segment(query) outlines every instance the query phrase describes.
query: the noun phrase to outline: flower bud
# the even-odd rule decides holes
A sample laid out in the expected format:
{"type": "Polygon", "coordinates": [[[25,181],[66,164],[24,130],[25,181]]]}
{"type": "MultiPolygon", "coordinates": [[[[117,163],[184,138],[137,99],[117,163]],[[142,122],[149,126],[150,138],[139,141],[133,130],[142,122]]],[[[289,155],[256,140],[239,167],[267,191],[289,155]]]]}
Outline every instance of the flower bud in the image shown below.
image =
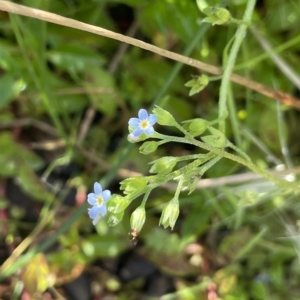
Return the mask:
{"type": "Polygon", "coordinates": [[[205,136],[201,138],[205,143],[211,146],[218,148],[223,148],[226,146],[227,140],[224,134],[220,131],[212,127],[208,127],[208,130],[213,134],[211,135],[205,136]]]}
{"type": "Polygon", "coordinates": [[[173,199],[167,203],[163,209],[159,224],[159,225],[162,224],[166,229],[169,225],[173,231],[174,226],[179,215],[179,203],[177,199],[173,199]]]}
{"type": "Polygon", "coordinates": [[[153,109],[153,113],[157,116],[157,123],[161,125],[170,126],[175,126],[177,123],[172,115],[167,111],[158,106],[157,106],[153,109]]]}
{"type": "Polygon", "coordinates": [[[158,173],[162,175],[165,175],[171,172],[177,163],[177,159],[175,157],[169,156],[171,157],[163,157],[156,160],[150,163],[151,164],[153,164],[149,171],[151,173],[158,173]]]}
{"type": "Polygon", "coordinates": [[[127,199],[127,198],[117,194],[114,194],[107,203],[107,207],[109,212],[114,213],[119,213],[124,211],[128,206],[131,202],[131,200],[127,199]]]}
{"type": "Polygon", "coordinates": [[[145,222],[146,216],[145,208],[141,206],[140,206],[132,213],[130,221],[131,227],[131,229],[136,231],[139,232],[140,232],[145,222]]]}
{"type": "MultiPolygon", "coordinates": [[[[131,143],[135,143],[143,141],[149,138],[149,136],[144,133],[143,132],[140,136],[136,137],[131,133],[127,136],[127,140],[131,143]]],[[[131,127],[130,129],[129,127],[129,131],[132,131],[131,127]]]]}
{"type": "Polygon", "coordinates": [[[225,8],[213,7],[207,7],[203,9],[203,13],[207,15],[207,17],[201,21],[203,22],[212,23],[212,25],[216,25],[214,24],[221,25],[227,23],[231,18],[230,12],[226,9],[225,8]]]}
{"type": "Polygon", "coordinates": [[[158,145],[158,143],[154,141],[149,141],[151,142],[147,142],[143,143],[143,144],[139,149],[140,153],[141,153],[145,155],[149,154],[153,152],[157,149],[158,145]]]}
{"type": "Polygon", "coordinates": [[[200,118],[196,118],[198,119],[194,119],[189,123],[188,130],[191,135],[195,137],[200,135],[207,129],[208,125],[208,121],[205,120],[200,118]]]}
{"type": "Polygon", "coordinates": [[[202,75],[198,77],[189,81],[185,84],[186,87],[190,87],[191,89],[189,93],[189,96],[191,96],[195,94],[200,92],[201,91],[206,87],[209,82],[209,77],[206,75],[202,75]]]}
{"type": "Polygon", "coordinates": [[[196,188],[198,183],[201,178],[201,167],[199,168],[193,169],[189,171],[188,171],[184,174],[184,178],[182,186],[182,190],[184,190],[186,189],[190,192],[187,194],[191,194],[196,188]]]}
{"type": "Polygon", "coordinates": [[[146,186],[148,182],[148,178],[144,177],[140,176],[142,177],[136,177],[128,178],[120,182],[120,189],[123,190],[124,190],[124,194],[138,193],[142,191],[146,186]]]}

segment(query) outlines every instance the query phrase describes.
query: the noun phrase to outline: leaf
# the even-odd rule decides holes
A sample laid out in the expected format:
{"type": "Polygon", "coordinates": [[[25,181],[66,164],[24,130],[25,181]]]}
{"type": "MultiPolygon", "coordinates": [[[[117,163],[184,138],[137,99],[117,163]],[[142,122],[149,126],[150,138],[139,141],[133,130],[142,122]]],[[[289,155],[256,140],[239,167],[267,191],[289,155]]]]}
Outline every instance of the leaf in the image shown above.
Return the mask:
{"type": "Polygon", "coordinates": [[[44,292],[49,286],[49,267],[46,259],[43,253],[38,253],[32,258],[28,264],[23,270],[21,274],[26,289],[31,295],[37,292],[44,292]]]}
{"type": "Polygon", "coordinates": [[[106,114],[110,117],[114,116],[117,106],[117,100],[118,96],[117,91],[115,85],[114,79],[108,72],[103,69],[100,69],[95,67],[91,67],[85,74],[85,80],[82,84],[89,90],[89,88],[93,88],[97,87],[100,91],[100,92],[96,94],[91,92],[89,96],[92,101],[95,107],[100,111],[106,114]]]}
{"type": "Polygon", "coordinates": [[[35,170],[39,168],[44,164],[41,158],[34,153],[28,150],[22,146],[13,141],[12,136],[8,133],[2,133],[0,136],[0,149],[1,147],[0,156],[0,164],[1,166],[0,171],[0,175],[8,176],[17,175],[19,168],[19,164],[27,164],[29,168],[35,170]]]}
{"type": "Polygon", "coordinates": [[[105,59],[100,55],[92,50],[91,48],[84,45],[80,45],[76,43],[71,44],[64,44],[57,47],[48,52],[48,57],[51,62],[56,66],[63,70],[66,70],[72,72],[77,72],[87,70],[91,66],[101,66],[105,63],[105,59]]]}
{"type": "Polygon", "coordinates": [[[18,95],[19,95],[21,91],[25,89],[25,84],[22,80],[14,78],[17,77],[10,74],[6,74],[0,78],[0,96],[1,94],[0,101],[0,109],[4,107],[6,105],[18,95]]]}
{"type": "Polygon", "coordinates": [[[54,199],[54,195],[50,192],[48,190],[37,175],[25,164],[24,163],[19,166],[19,173],[20,185],[23,190],[34,198],[43,202],[46,202],[51,201],[54,199]]]}

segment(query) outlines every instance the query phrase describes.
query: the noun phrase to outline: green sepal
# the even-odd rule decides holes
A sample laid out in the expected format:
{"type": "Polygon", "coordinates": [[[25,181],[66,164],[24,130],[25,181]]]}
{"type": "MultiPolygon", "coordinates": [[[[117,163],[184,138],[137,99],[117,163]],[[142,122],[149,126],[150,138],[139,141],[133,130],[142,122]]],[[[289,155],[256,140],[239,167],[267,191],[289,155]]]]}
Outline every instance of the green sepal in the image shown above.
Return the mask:
{"type": "Polygon", "coordinates": [[[149,141],[144,143],[143,143],[141,147],[139,148],[139,152],[145,155],[147,155],[155,151],[156,151],[157,147],[159,146],[158,142],[153,141],[149,141]]]}
{"type": "Polygon", "coordinates": [[[184,180],[183,178],[182,190],[187,190],[190,192],[187,194],[191,194],[196,188],[198,183],[201,178],[201,168],[197,168],[186,172],[183,176],[184,180]]]}
{"type": "Polygon", "coordinates": [[[114,226],[121,222],[123,218],[124,214],[124,211],[121,211],[123,212],[115,213],[110,214],[108,219],[107,224],[110,226],[114,226]]]}
{"type": "Polygon", "coordinates": [[[200,138],[207,144],[214,147],[219,148],[223,148],[226,146],[227,142],[227,140],[224,134],[220,131],[212,127],[208,127],[208,129],[212,134],[213,135],[204,136],[200,138]]]}
{"type": "Polygon", "coordinates": [[[114,213],[118,213],[122,212],[128,207],[131,202],[131,200],[127,198],[117,194],[114,194],[107,203],[107,208],[109,212],[114,213]]]}
{"type": "Polygon", "coordinates": [[[143,191],[147,184],[149,179],[146,177],[142,177],[142,176],[140,177],[134,177],[128,178],[120,182],[120,189],[124,191],[124,194],[133,194],[131,193],[137,194],[143,191]]]}
{"type": "Polygon", "coordinates": [[[231,17],[231,16],[230,12],[226,9],[224,8],[214,7],[207,7],[203,9],[203,13],[207,15],[208,16],[201,21],[203,22],[212,23],[212,25],[221,25],[226,23],[230,21],[231,17]]]}
{"type": "Polygon", "coordinates": [[[156,115],[157,119],[157,123],[161,125],[168,126],[176,126],[177,123],[172,115],[167,111],[158,106],[157,106],[153,109],[153,113],[156,115]]]}
{"type": "Polygon", "coordinates": [[[161,175],[165,175],[171,172],[177,163],[177,158],[170,156],[165,156],[167,157],[163,157],[151,162],[150,164],[153,164],[149,171],[151,173],[157,173],[161,175]]]}
{"type": "Polygon", "coordinates": [[[169,225],[173,231],[174,226],[179,215],[179,203],[177,199],[173,199],[167,203],[164,207],[162,213],[159,223],[160,226],[162,224],[166,229],[169,225]]]}
{"type": "Polygon", "coordinates": [[[143,141],[149,138],[150,137],[152,136],[150,135],[146,135],[148,134],[143,133],[139,136],[138,137],[134,137],[132,134],[133,130],[130,126],[129,128],[128,126],[130,134],[127,136],[127,140],[131,143],[135,143],[143,141]]]}
{"type": "Polygon", "coordinates": [[[201,135],[206,130],[209,125],[209,122],[206,120],[200,118],[196,118],[198,119],[195,119],[187,121],[184,122],[184,126],[183,126],[193,137],[201,135]]]}
{"type": "Polygon", "coordinates": [[[142,206],[140,206],[133,212],[130,219],[131,229],[136,231],[139,232],[140,232],[145,222],[146,216],[146,212],[144,207],[142,206]]]}
{"type": "Polygon", "coordinates": [[[209,82],[209,77],[206,75],[202,75],[198,77],[189,81],[185,84],[186,87],[190,87],[191,88],[189,94],[189,96],[191,96],[195,94],[200,92],[201,91],[206,87],[209,82]]]}

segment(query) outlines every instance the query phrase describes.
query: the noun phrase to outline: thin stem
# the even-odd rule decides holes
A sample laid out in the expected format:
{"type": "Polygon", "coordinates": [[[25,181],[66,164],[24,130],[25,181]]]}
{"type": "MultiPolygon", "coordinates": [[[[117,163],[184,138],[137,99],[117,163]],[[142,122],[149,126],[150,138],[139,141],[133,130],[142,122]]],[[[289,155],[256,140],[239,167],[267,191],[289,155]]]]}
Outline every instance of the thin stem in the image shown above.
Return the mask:
{"type": "Polygon", "coordinates": [[[140,206],[144,208],[150,193],[152,190],[153,189],[149,190],[145,193],[145,194],[143,198],[142,202],[140,206]]]}
{"type": "MultiPolygon", "coordinates": [[[[224,70],[223,77],[221,83],[219,101],[219,110],[218,117],[220,118],[227,114],[227,101],[228,91],[231,73],[232,73],[237,55],[238,52],[246,33],[247,23],[250,23],[256,0],[247,0],[247,5],[244,16],[242,21],[246,23],[239,26],[239,27],[236,33],[235,39],[231,48],[228,58],[227,64],[224,70]]],[[[219,124],[219,130],[225,134],[225,121],[221,120],[219,124]]]]}
{"type": "Polygon", "coordinates": [[[236,110],[235,103],[232,92],[231,86],[230,84],[228,91],[228,102],[229,116],[231,123],[232,130],[234,135],[235,142],[240,149],[242,149],[242,141],[240,132],[239,127],[239,123],[237,118],[237,114],[236,110]]]}
{"type": "Polygon", "coordinates": [[[194,139],[193,140],[189,140],[185,138],[177,137],[172,137],[168,139],[171,142],[176,142],[189,144],[194,145],[211,152],[222,157],[227,158],[245,166],[256,173],[257,173],[271,181],[276,184],[284,188],[289,189],[300,191],[300,186],[299,186],[295,183],[288,182],[284,180],[281,180],[274,176],[268,172],[261,169],[250,161],[244,159],[240,157],[227,152],[223,149],[221,149],[215,148],[209,145],[194,139]]]}
{"type": "Polygon", "coordinates": [[[184,176],[182,174],[180,179],[176,190],[172,201],[177,201],[178,203],[178,200],[180,193],[181,192],[184,180],[184,176]]]}

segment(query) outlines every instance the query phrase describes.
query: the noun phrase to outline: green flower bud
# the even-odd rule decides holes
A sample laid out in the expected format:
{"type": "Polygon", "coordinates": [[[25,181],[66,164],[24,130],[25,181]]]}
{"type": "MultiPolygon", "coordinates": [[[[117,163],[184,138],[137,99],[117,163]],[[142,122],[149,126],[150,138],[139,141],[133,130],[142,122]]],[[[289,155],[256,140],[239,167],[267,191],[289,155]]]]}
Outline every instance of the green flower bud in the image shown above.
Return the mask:
{"type": "Polygon", "coordinates": [[[209,122],[203,119],[199,118],[196,119],[191,120],[187,122],[184,122],[188,124],[188,125],[187,129],[192,136],[198,136],[200,135],[207,129],[209,122]]]}
{"type": "Polygon", "coordinates": [[[189,96],[191,96],[201,91],[206,87],[209,82],[209,77],[206,75],[202,75],[194,79],[193,79],[189,81],[184,85],[187,87],[191,87],[191,89],[189,93],[189,96]]]}
{"type": "Polygon", "coordinates": [[[140,153],[141,153],[145,155],[149,154],[155,151],[159,145],[158,142],[153,141],[149,141],[144,143],[143,144],[139,149],[140,153]]]}
{"type": "Polygon", "coordinates": [[[119,213],[114,213],[110,214],[108,219],[107,224],[110,226],[114,226],[118,224],[118,223],[122,221],[124,215],[124,211],[123,211],[119,213]]]}
{"type": "Polygon", "coordinates": [[[226,140],[222,139],[222,137],[213,135],[207,135],[209,136],[205,136],[201,137],[202,141],[211,146],[218,148],[224,148],[226,144],[226,140]]]}
{"type": "Polygon", "coordinates": [[[145,222],[146,216],[145,208],[141,206],[140,206],[132,213],[130,221],[131,227],[131,229],[136,231],[139,232],[140,232],[145,222]]]}
{"type": "Polygon", "coordinates": [[[139,136],[138,137],[134,137],[131,132],[133,131],[132,128],[129,127],[129,132],[131,133],[127,136],[127,140],[131,143],[135,143],[143,141],[149,138],[149,135],[147,135],[144,133],[143,133],[139,136]]]}
{"type": "Polygon", "coordinates": [[[169,225],[173,231],[174,226],[179,215],[179,203],[177,199],[173,199],[167,203],[163,209],[159,224],[159,225],[162,224],[166,229],[169,225]]]}
{"type": "Polygon", "coordinates": [[[124,194],[130,194],[134,193],[136,194],[143,191],[146,186],[148,182],[148,178],[146,177],[131,177],[133,178],[128,178],[120,182],[120,189],[124,191],[124,194]]]}
{"type": "Polygon", "coordinates": [[[109,212],[114,213],[119,213],[124,211],[128,206],[131,202],[130,200],[125,197],[119,196],[121,195],[114,194],[107,203],[107,207],[109,212]]]}
{"type": "Polygon", "coordinates": [[[219,25],[227,23],[231,18],[230,12],[226,9],[225,8],[211,7],[207,7],[203,9],[203,13],[207,15],[207,17],[201,21],[203,22],[212,23],[212,25],[216,25],[215,24],[219,25]]]}
{"type": "Polygon", "coordinates": [[[158,106],[155,106],[157,107],[153,109],[153,113],[157,116],[157,123],[161,125],[170,126],[175,126],[177,123],[172,115],[167,111],[158,106]]]}
{"type": "Polygon", "coordinates": [[[219,148],[223,148],[226,146],[227,140],[224,134],[220,131],[212,127],[208,127],[208,130],[213,134],[211,135],[205,136],[201,138],[205,143],[214,147],[219,148]]]}
{"type": "Polygon", "coordinates": [[[201,168],[198,168],[188,171],[184,174],[184,178],[182,186],[182,190],[188,189],[187,190],[190,192],[187,194],[191,194],[196,188],[198,183],[201,178],[201,168]]]}
{"type": "Polygon", "coordinates": [[[169,157],[163,157],[156,160],[150,163],[150,164],[154,164],[153,165],[149,171],[151,173],[158,173],[162,175],[165,175],[171,172],[177,163],[177,159],[175,157],[171,157],[171,156],[169,157]]]}

